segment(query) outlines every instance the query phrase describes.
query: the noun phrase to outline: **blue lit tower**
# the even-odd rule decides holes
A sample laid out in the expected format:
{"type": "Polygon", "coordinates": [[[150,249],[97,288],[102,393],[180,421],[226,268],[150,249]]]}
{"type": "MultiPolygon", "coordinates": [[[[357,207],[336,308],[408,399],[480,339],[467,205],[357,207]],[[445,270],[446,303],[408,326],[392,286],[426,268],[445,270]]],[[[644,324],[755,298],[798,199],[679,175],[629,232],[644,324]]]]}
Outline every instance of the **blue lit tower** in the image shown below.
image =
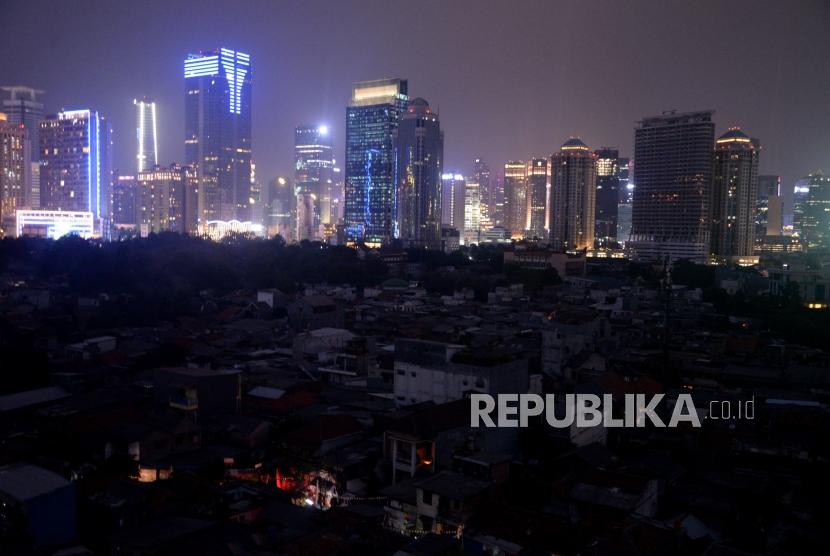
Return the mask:
{"type": "Polygon", "coordinates": [[[224,48],[189,55],[184,62],[185,92],[185,157],[188,164],[196,167],[199,184],[198,218],[200,226],[211,220],[248,220],[251,194],[251,62],[248,54],[224,48]]]}
{"type": "Polygon", "coordinates": [[[41,188],[41,209],[92,212],[95,217],[108,219],[110,215],[111,149],[111,129],[108,121],[95,111],[87,110],[71,110],[49,116],[40,122],[39,133],[39,150],[41,154],[40,184],[41,188]]]}
{"type": "Polygon", "coordinates": [[[354,85],[350,104],[347,109],[345,177],[345,219],[347,242],[361,241],[370,246],[379,246],[392,240],[396,232],[395,144],[400,114],[405,111],[408,100],[407,93],[407,81],[398,78],[358,83],[354,85]]]}
{"type": "Polygon", "coordinates": [[[399,236],[405,245],[422,248],[441,249],[441,185],[443,150],[443,137],[438,116],[423,98],[415,98],[409,104],[405,113],[401,116],[397,138],[397,157],[395,165],[397,169],[398,221],[399,236]]]}

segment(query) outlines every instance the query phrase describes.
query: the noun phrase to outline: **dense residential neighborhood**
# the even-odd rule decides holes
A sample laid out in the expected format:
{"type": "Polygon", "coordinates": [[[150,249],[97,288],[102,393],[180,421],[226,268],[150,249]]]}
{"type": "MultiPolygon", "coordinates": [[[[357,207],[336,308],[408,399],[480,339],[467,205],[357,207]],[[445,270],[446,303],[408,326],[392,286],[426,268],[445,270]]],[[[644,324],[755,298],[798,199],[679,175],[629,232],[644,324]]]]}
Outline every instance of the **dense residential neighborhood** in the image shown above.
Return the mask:
{"type": "MultiPolygon", "coordinates": [[[[803,341],[779,325],[811,311],[792,287],[779,295],[775,268],[733,269],[677,264],[671,272],[612,259],[585,259],[571,272],[521,267],[539,247],[523,242],[511,248],[483,248],[426,258],[419,251],[362,251],[306,243],[294,246],[237,237],[232,245],[165,235],[129,242],[96,245],[79,239],[2,241],[0,308],[4,374],[0,408],[0,498],[3,502],[0,544],[3,554],[507,554],[795,554],[821,550],[827,514],[828,353],[807,334],[803,341]],[[679,394],[691,394],[703,424],[700,428],[553,428],[534,418],[527,428],[470,428],[470,394],[528,393],[665,394],[657,412],[666,416],[679,394]],[[723,407],[754,400],[753,419],[725,415],[723,407]],[[163,290],[141,281],[171,261],[163,290]],[[116,273],[124,279],[96,281],[94,273],[116,273]]],[[[798,255],[785,268],[814,267],[817,262],[798,255]]]]}

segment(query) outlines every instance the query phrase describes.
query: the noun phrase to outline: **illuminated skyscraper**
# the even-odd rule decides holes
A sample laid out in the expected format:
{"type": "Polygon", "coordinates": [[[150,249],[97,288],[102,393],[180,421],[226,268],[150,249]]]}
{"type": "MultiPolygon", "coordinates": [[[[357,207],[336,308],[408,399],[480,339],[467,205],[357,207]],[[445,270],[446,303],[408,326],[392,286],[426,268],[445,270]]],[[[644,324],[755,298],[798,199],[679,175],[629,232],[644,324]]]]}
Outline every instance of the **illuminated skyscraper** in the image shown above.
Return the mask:
{"type": "Polygon", "coordinates": [[[145,97],[142,100],[134,99],[134,104],[136,108],[136,138],[137,142],[136,167],[136,171],[140,172],[146,169],[152,168],[158,164],[157,120],[156,117],[156,102],[145,97]]]}
{"type": "Polygon", "coordinates": [[[401,113],[405,112],[408,100],[406,79],[385,79],[354,84],[350,104],[347,109],[346,132],[345,187],[345,215],[346,239],[351,242],[362,241],[371,246],[379,246],[393,240],[396,227],[396,206],[395,141],[401,113]]]}
{"type": "Polygon", "coordinates": [[[136,198],[137,224],[142,237],[146,237],[149,233],[157,233],[167,231],[181,233],[195,233],[198,202],[196,179],[196,174],[191,167],[174,164],[168,167],[157,166],[139,173],[137,179],[138,184],[136,198]]]}
{"type": "Polygon", "coordinates": [[[525,161],[509,161],[504,166],[504,213],[505,227],[512,237],[523,237],[527,228],[528,204],[527,181],[527,167],[525,161]]]}
{"type": "Polygon", "coordinates": [[[10,124],[6,119],[6,115],[0,112],[0,227],[2,231],[1,235],[14,236],[16,232],[16,211],[27,207],[27,192],[31,187],[31,147],[29,137],[29,131],[23,124],[10,124]]]}
{"type": "Polygon", "coordinates": [[[717,139],[715,143],[711,214],[712,223],[710,249],[713,255],[726,259],[751,256],[754,252],[755,228],[755,215],[757,198],[759,146],[757,140],[752,139],[737,128],[732,128],[717,139]]]}
{"type": "Polygon", "coordinates": [[[481,212],[480,191],[480,187],[478,183],[471,180],[465,183],[464,190],[464,223],[462,237],[465,245],[469,245],[480,241],[480,216],[481,212]]]}
{"type": "Polygon", "coordinates": [[[527,227],[529,237],[541,239],[547,238],[547,214],[551,172],[548,159],[542,158],[534,158],[527,163],[527,191],[528,195],[527,204],[528,208],[527,227]]]}
{"type": "Polygon", "coordinates": [[[800,231],[805,249],[826,253],[830,248],[830,176],[825,176],[821,169],[808,175],[806,199],[803,203],[803,211],[801,221],[800,231]]]}
{"type": "Polygon", "coordinates": [[[783,203],[781,193],[781,177],[776,175],[758,175],[758,190],[755,213],[756,241],[764,236],[769,235],[775,236],[782,235],[783,225],[783,203]]]}
{"type": "Polygon", "coordinates": [[[41,169],[40,176],[41,208],[49,210],[92,212],[95,218],[110,219],[112,173],[111,169],[112,137],[109,122],[93,110],[71,110],[49,116],[40,123],[40,138],[41,169]]]}
{"type": "Polygon", "coordinates": [[[632,211],[633,207],[632,203],[619,203],[617,209],[617,220],[616,239],[623,247],[628,241],[632,227],[632,211]]]}
{"type": "Polygon", "coordinates": [[[559,152],[553,154],[551,161],[551,178],[550,243],[554,249],[565,250],[591,249],[594,247],[597,157],[580,139],[572,138],[563,144],[559,152]]]}
{"type": "Polygon", "coordinates": [[[443,134],[441,130],[438,115],[430,109],[429,104],[423,98],[414,98],[409,104],[406,111],[401,115],[396,142],[396,157],[399,236],[406,246],[435,249],[439,249],[441,245],[441,188],[443,149],[443,134]]]}
{"type": "Polygon", "coordinates": [[[38,102],[37,96],[44,93],[44,91],[24,86],[3,86],[3,90],[9,93],[9,98],[4,100],[0,111],[6,114],[8,125],[23,125],[28,130],[32,151],[32,161],[36,162],[41,158],[38,151],[39,139],[39,124],[44,116],[44,108],[42,103],[38,102]]]}
{"type": "Polygon", "coordinates": [[[343,174],[340,168],[336,167],[333,170],[333,175],[331,191],[330,216],[330,224],[335,225],[342,224],[344,216],[344,205],[345,207],[344,191],[343,174]]]}
{"type": "Polygon", "coordinates": [[[506,212],[505,207],[506,203],[505,192],[505,183],[503,175],[491,176],[490,185],[490,218],[494,225],[502,228],[506,227],[506,212]]]}
{"type": "Polygon", "coordinates": [[[463,230],[464,222],[465,186],[465,179],[462,174],[446,172],[442,176],[442,225],[454,228],[460,232],[463,230]]]}
{"type": "Polygon", "coordinates": [[[251,192],[251,61],[248,54],[224,48],[189,55],[184,62],[185,92],[185,156],[187,164],[197,168],[199,184],[199,224],[203,225],[212,220],[248,220],[251,192]]]}
{"type": "Polygon", "coordinates": [[[633,165],[629,158],[618,158],[619,180],[619,198],[617,208],[617,221],[615,239],[618,243],[625,245],[629,239],[632,227],[632,219],[633,195],[635,186],[631,177],[633,165]]]}
{"type": "Polygon", "coordinates": [[[595,228],[595,237],[599,245],[603,246],[616,239],[617,219],[617,206],[620,199],[620,164],[619,153],[617,149],[603,147],[596,150],[597,160],[597,170],[595,228]]]}
{"type": "Polygon", "coordinates": [[[295,230],[293,224],[297,197],[288,178],[280,176],[270,181],[263,189],[260,202],[264,205],[264,225],[269,236],[280,235],[287,243],[295,238],[295,230]]]}
{"type": "Polygon", "coordinates": [[[294,186],[297,197],[297,240],[319,239],[319,227],[321,223],[326,224],[330,223],[330,205],[333,168],[332,142],[330,130],[325,125],[313,126],[300,126],[295,129],[295,175],[294,186]]]}
{"type": "Polygon", "coordinates": [[[113,182],[113,223],[118,227],[134,227],[136,224],[136,204],[137,184],[136,177],[132,175],[120,175],[115,178],[113,182]]]}
{"type": "Polygon", "coordinates": [[[710,237],[710,214],[714,128],[711,111],[688,113],[671,112],[642,120],[635,131],[633,220],[631,237],[627,246],[634,261],[653,262],[683,259],[704,263],[708,260],[710,237]]]}
{"type": "Polygon", "coordinates": [[[479,157],[474,160],[472,179],[479,185],[481,196],[481,215],[482,219],[492,225],[496,225],[495,216],[495,190],[491,176],[491,172],[489,166],[479,157]]]}

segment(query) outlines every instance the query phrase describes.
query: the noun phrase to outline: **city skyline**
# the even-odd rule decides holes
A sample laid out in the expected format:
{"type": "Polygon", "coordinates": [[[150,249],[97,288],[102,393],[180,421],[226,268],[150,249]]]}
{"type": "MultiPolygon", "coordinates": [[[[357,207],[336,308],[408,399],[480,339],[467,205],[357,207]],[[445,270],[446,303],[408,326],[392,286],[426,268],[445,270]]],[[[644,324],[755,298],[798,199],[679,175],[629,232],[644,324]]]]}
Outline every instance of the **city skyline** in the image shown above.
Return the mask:
{"type": "Polygon", "coordinates": [[[518,0],[252,0],[234,5],[213,0],[113,1],[4,0],[0,15],[0,273],[0,475],[0,556],[328,555],[333,556],[772,556],[820,554],[827,538],[830,415],[830,72],[821,69],[830,50],[830,0],[518,0]]]}
{"type": "MultiPolygon", "coordinates": [[[[350,48],[338,24],[345,6],[279,4],[272,7],[257,4],[245,10],[237,24],[207,20],[195,30],[169,27],[181,7],[176,2],[152,6],[138,13],[121,6],[108,6],[95,18],[107,18],[103,39],[144,17],[155,17],[156,33],[150,44],[130,33],[121,33],[114,49],[95,49],[53,34],[45,45],[66,50],[68,57],[85,63],[30,65],[7,56],[0,64],[4,85],[22,84],[46,91],[39,98],[47,112],[91,106],[112,119],[115,136],[115,168],[123,174],[133,166],[132,132],[134,113],[132,99],[147,95],[158,99],[160,163],[186,162],[180,138],[183,119],[180,82],[181,59],[188,53],[226,43],[251,54],[260,63],[253,100],[253,158],[263,179],[290,174],[294,126],[309,122],[331,127],[336,161],[344,155],[345,123],[342,112],[354,82],[387,77],[407,78],[414,94],[426,97],[441,113],[447,136],[445,167],[463,168],[465,172],[478,155],[496,168],[508,160],[550,155],[565,136],[580,136],[588,144],[618,147],[622,157],[632,153],[634,121],[667,108],[688,111],[714,109],[718,135],[735,124],[753,131],[763,144],[759,173],[782,175],[785,194],[791,193],[793,183],[816,169],[830,167],[824,129],[816,125],[829,103],[820,102],[828,88],[827,77],[799,78],[798,68],[820,58],[821,44],[829,40],[815,27],[828,16],[827,6],[806,2],[797,13],[788,13],[785,6],[753,3],[753,10],[737,26],[728,14],[740,11],[741,5],[718,5],[719,18],[682,6],[670,10],[641,3],[623,7],[601,2],[579,7],[524,3],[511,13],[481,19],[463,3],[429,6],[439,17],[430,19],[430,32],[440,38],[453,31],[468,36],[460,22],[467,17],[486,33],[511,24],[529,13],[555,12],[559,21],[572,21],[571,28],[553,38],[531,18],[522,24],[525,33],[536,39],[534,51],[496,39],[492,44],[438,51],[430,46],[418,60],[402,55],[411,40],[397,33],[389,50],[380,53],[375,47],[385,42],[387,30],[350,48]],[[305,40],[298,41],[290,22],[314,16],[325,44],[319,64],[304,63],[305,40]],[[528,86],[513,90],[504,86],[540,57],[551,56],[549,77],[526,76],[528,86]],[[588,76],[566,56],[584,50],[587,67],[604,70],[599,78],[588,76]],[[598,32],[588,44],[578,44],[584,14],[598,32]],[[681,44],[680,37],[689,32],[702,33],[713,41],[695,41],[695,48],[681,44]],[[728,37],[734,50],[711,56],[717,37],[728,37]],[[270,14],[278,16],[278,33],[265,32],[261,22],[270,14]],[[648,68],[662,61],[675,65],[657,77],[648,68]],[[755,52],[752,63],[735,65],[743,49],[755,52]],[[650,28],[649,38],[634,39],[639,25],[650,28]],[[626,95],[615,95],[611,82],[627,85],[626,95]],[[672,46],[679,64],[665,59],[672,46]],[[615,52],[612,62],[599,53],[615,52]]],[[[36,46],[12,22],[29,20],[38,8],[37,2],[10,4],[0,28],[13,42],[36,46]]],[[[57,19],[68,22],[91,14],[94,3],[76,10],[56,7],[57,19]]],[[[370,24],[379,19],[369,2],[355,5],[370,24]]],[[[396,9],[403,19],[413,8],[398,3],[396,9]]],[[[488,15],[507,9],[495,4],[488,15]]]]}

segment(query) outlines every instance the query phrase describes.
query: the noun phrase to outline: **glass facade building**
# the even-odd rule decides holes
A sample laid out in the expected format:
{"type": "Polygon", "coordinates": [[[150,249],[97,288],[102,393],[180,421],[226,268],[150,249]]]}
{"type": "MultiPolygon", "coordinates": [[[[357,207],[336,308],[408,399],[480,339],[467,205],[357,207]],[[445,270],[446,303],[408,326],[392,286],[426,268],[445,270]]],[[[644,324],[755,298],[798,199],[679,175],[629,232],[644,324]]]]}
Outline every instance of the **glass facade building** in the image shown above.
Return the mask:
{"type": "Polygon", "coordinates": [[[803,232],[804,216],[810,188],[811,175],[796,181],[793,187],[791,221],[789,222],[792,226],[795,233],[803,237],[803,232]]]}
{"type": "Polygon", "coordinates": [[[326,125],[318,126],[300,126],[295,129],[295,173],[294,186],[297,199],[297,239],[320,239],[319,229],[321,224],[329,224],[331,219],[331,195],[334,163],[331,133],[326,125]]]}
{"type": "Polygon", "coordinates": [[[497,224],[496,217],[494,195],[495,189],[492,185],[490,168],[486,162],[480,158],[475,158],[473,167],[472,179],[479,184],[481,199],[481,211],[482,225],[492,226],[497,224]]]}
{"type": "Polygon", "coordinates": [[[807,179],[807,189],[806,198],[803,202],[800,230],[803,245],[805,249],[825,253],[830,249],[830,176],[826,176],[819,170],[809,175],[807,179]]]}
{"type": "Polygon", "coordinates": [[[416,98],[410,102],[405,113],[401,117],[397,136],[395,169],[397,169],[398,229],[399,237],[406,246],[436,249],[441,249],[441,186],[443,151],[443,137],[438,116],[424,99],[416,98]]]}
{"type": "Polygon", "coordinates": [[[406,79],[388,79],[354,84],[350,105],[347,107],[345,165],[345,232],[347,242],[363,242],[370,246],[378,246],[389,243],[395,236],[397,215],[395,151],[395,145],[400,116],[406,109],[408,101],[406,79]]]}
{"type": "Polygon", "coordinates": [[[224,48],[189,55],[184,62],[185,94],[185,156],[187,164],[197,169],[199,186],[198,216],[200,225],[212,220],[247,220],[250,215],[251,185],[251,60],[249,54],[224,48]]]}
{"type": "Polygon", "coordinates": [[[758,193],[756,201],[755,217],[756,241],[766,235],[781,235],[783,227],[783,205],[781,195],[781,177],[776,175],[758,175],[758,193]]]}
{"type": "Polygon", "coordinates": [[[597,169],[595,227],[595,237],[598,244],[604,246],[616,240],[617,220],[617,207],[619,202],[621,181],[620,177],[621,169],[618,149],[603,147],[596,150],[597,169]]]}

